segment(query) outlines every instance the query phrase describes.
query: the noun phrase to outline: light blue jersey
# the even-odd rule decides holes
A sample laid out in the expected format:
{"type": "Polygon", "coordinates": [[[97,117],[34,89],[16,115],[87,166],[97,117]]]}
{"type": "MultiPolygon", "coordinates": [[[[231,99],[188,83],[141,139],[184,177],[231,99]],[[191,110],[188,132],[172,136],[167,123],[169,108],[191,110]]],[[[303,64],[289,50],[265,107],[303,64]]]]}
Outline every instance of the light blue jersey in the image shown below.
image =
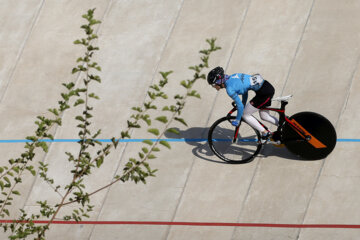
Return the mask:
{"type": "Polygon", "coordinates": [[[261,77],[260,75],[250,75],[241,73],[237,73],[230,76],[226,74],[225,79],[225,84],[227,93],[235,102],[237,106],[237,115],[236,120],[239,122],[243,114],[244,108],[246,104],[248,97],[248,91],[251,90],[256,91],[260,89],[264,81],[261,77]],[[239,95],[242,95],[242,101],[240,100],[239,95]]]}

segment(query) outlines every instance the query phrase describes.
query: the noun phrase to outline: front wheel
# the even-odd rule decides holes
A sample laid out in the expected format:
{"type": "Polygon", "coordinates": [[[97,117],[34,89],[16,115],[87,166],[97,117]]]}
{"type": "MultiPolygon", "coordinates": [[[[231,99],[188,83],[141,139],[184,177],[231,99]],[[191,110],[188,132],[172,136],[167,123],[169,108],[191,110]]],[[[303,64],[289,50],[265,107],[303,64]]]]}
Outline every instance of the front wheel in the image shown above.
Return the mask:
{"type": "Polygon", "coordinates": [[[312,112],[300,112],[290,117],[290,120],[294,120],[298,123],[309,133],[315,138],[322,143],[321,147],[315,147],[307,140],[300,136],[300,135],[287,121],[282,129],[282,139],[285,145],[290,151],[299,156],[305,159],[311,160],[315,160],[322,159],[326,157],[332,152],[335,147],[337,139],[335,128],[333,126],[330,121],[323,116],[319,114],[312,112]]]}
{"type": "Polygon", "coordinates": [[[230,117],[224,117],[216,121],[210,128],[208,134],[208,141],[210,148],[216,156],[225,161],[229,163],[236,164],[249,163],[258,154],[261,149],[262,145],[260,141],[261,136],[259,132],[248,125],[246,122],[242,121],[241,125],[240,125],[237,137],[236,137],[234,141],[235,131],[235,127],[231,125],[231,120],[235,120],[235,115],[230,117]]]}

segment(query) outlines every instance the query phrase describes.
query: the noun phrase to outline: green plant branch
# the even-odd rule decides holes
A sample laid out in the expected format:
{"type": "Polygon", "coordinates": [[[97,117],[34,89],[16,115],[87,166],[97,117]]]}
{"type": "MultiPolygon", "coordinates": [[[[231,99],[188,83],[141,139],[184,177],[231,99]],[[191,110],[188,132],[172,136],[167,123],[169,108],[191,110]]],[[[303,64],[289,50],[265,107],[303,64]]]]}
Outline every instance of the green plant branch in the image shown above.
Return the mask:
{"type": "MultiPolygon", "coordinates": [[[[205,79],[204,75],[200,74],[202,70],[208,66],[208,61],[210,53],[211,53],[220,49],[219,47],[215,46],[215,39],[211,39],[206,41],[210,44],[210,49],[199,51],[205,55],[201,59],[203,63],[196,66],[189,68],[195,71],[194,78],[192,81],[187,82],[181,82],[181,85],[187,89],[185,96],[175,96],[175,99],[181,99],[181,101],[178,101],[178,107],[174,110],[172,115],[170,119],[165,126],[164,130],[157,138],[157,140],[152,146],[148,153],[144,156],[142,160],[137,162],[135,165],[127,170],[120,176],[108,184],[88,194],[89,197],[107,188],[120,181],[124,181],[124,178],[131,174],[133,172],[140,166],[144,164],[149,158],[152,154],[154,149],[156,149],[160,139],[161,139],[174,120],[176,120],[176,116],[180,116],[181,112],[185,105],[186,101],[189,96],[198,97],[200,96],[193,91],[192,88],[195,82],[199,79],[205,79]]],[[[64,205],[68,205],[78,201],[75,200],[64,203],[64,205]]]]}
{"type": "MultiPolygon", "coordinates": [[[[128,120],[128,126],[126,130],[121,132],[121,137],[118,139],[124,139],[125,137],[130,138],[129,131],[133,128],[138,128],[140,127],[139,122],[140,120],[144,120],[149,126],[149,120],[146,113],[151,109],[153,108],[145,106],[153,106],[153,103],[156,99],[156,97],[152,97],[154,95],[149,92],[148,93],[150,96],[150,102],[144,103],[144,108],[142,107],[135,107],[132,109],[143,114],[139,115],[132,115],[132,116],[135,120],[134,122],[130,122],[130,124],[128,120]]],[[[78,174],[82,176],[85,172],[89,170],[90,166],[92,166],[100,160],[104,159],[110,152],[110,151],[112,147],[116,148],[119,142],[120,141],[113,138],[112,137],[113,145],[107,144],[102,150],[98,151],[97,157],[96,157],[92,160],[87,168],[84,168],[80,174],[78,174]]],[[[161,91],[168,82],[167,76],[173,72],[171,71],[167,72],[160,72],[163,78],[164,79],[160,80],[160,85],[152,85],[151,88],[155,88],[159,87],[157,91],[161,91]]],[[[167,95],[161,94],[157,97],[163,97],[161,98],[167,99],[167,95]]]]}
{"type": "MultiPolygon", "coordinates": [[[[77,62],[82,61],[88,66],[86,68],[80,65],[72,71],[73,74],[79,71],[81,72],[86,70],[86,77],[85,81],[86,89],[73,89],[76,83],[63,84],[69,91],[61,94],[63,101],[59,101],[59,109],[49,109],[50,112],[57,116],[56,120],[51,120],[44,117],[38,117],[38,119],[42,121],[35,123],[39,126],[36,132],[37,137],[27,137],[27,139],[34,141],[30,144],[27,144],[28,152],[22,154],[22,159],[17,160],[24,164],[19,174],[21,175],[27,164],[30,161],[35,157],[34,149],[37,147],[41,147],[47,153],[47,145],[43,142],[38,141],[44,137],[47,137],[53,140],[52,135],[48,134],[49,128],[50,130],[54,122],[61,126],[61,118],[58,118],[60,111],[61,115],[66,109],[70,108],[69,103],[71,97],[76,96],[80,97],[80,93],[85,92],[85,96],[86,100],[85,107],[83,114],[85,118],[85,122],[82,135],[81,148],[79,156],[85,155],[85,152],[89,145],[89,141],[87,141],[87,134],[90,134],[87,128],[88,124],[88,120],[90,116],[89,112],[91,109],[88,105],[88,83],[92,80],[100,82],[100,78],[97,76],[89,75],[89,68],[94,68],[98,70],[101,70],[95,62],[88,65],[94,51],[99,49],[88,44],[85,39],[75,41],[75,44],[82,44],[88,47],[84,58],[79,58],[77,62]]],[[[49,226],[60,210],[62,205],[61,205],[55,210],[51,207],[47,205],[46,202],[39,202],[42,209],[40,214],[50,217],[51,215],[51,220],[48,225],[40,229],[28,229],[24,231],[22,226],[18,227],[13,225],[10,229],[17,234],[9,237],[14,239],[20,237],[35,233],[31,230],[38,232],[38,238],[42,238],[49,226]]],[[[88,15],[82,15],[89,21],[89,25],[83,25],[82,27],[88,35],[87,40],[89,42],[97,37],[93,32],[91,28],[92,25],[100,23],[100,21],[94,20],[92,17],[95,9],[88,11],[88,15]]],[[[53,180],[47,177],[47,165],[41,162],[40,163],[40,167],[41,177],[48,183],[53,183],[53,180]]],[[[10,193],[7,197],[3,207],[0,212],[4,210],[8,200],[10,200],[10,194],[14,193],[15,183],[10,190],[10,193]]],[[[73,186],[75,186],[74,181],[69,186],[67,193],[63,196],[62,201],[64,201],[71,192],[73,186]]],[[[5,179],[6,174],[12,175],[11,170],[16,171],[20,163],[16,163],[16,166],[14,166],[3,174],[5,179]]],[[[82,99],[78,98],[74,105],[74,107],[82,103],[82,99]]],[[[80,166],[80,156],[77,162],[76,167],[80,166]]],[[[94,94],[90,94],[89,97],[97,98],[94,94]]],[[[28,169],[30,171],[34,174],[33,167],[28,169]]],[[[8,227],[3,225],[5,232],[8,227]]],[[[55,192],[58,192],[58,187],[56,187],[55,192]]],[[[0,184],[2,186],[1,181],[0,184]]]]}
{"type": "MultiPolygon", "coordinates": [[[[156,141],[155,142],[152,146],[150,150],[146,155],[143,160],[139,162],[140,163],[136,165],[129,169],[125,172],[119,177],[115,180],[104,186],[88,194],[89,197],[107,188],[120,181],[123,181],[123,178],[129,174],[146,161],[152,153],[155,148],[156,148],[158,144],[160,139],[162,138],[165,133],[165,131],[163,131],[161,135],[158,136],[156,141]]],[[[63,202],[63,206],[71,204],[75,202],[77,202],[77,200],[74,200],[64,203],[63,202]]],[[[167,128],[171,123],[170,121],[167,125],[167,128]]],[[[175,114],[174,112],[173,117],[175,117],[176,113],[175,114]]]]}
{"type": "MultiPolygon", "coordinates": [[[[53,207],[44,202],[39,202],[41,215],[50,219],[46,226],[36,227],[32,225],[11,225],[11,229],[14,234],[10,238],[15,239],[37,233],[37,239],[43,239],[46,232],[64,206],[77,202],[88,209],[73,210],[72,216],[65,216],[64,219],[80,221],[82,217],[90,217],[86,214],[94,207],[89,205],[91,196],[103,190],[120,181],[124,182],[129,180],[146,182],[145,178],[153,175],[158,170],[151,170],[147,161],[156,157],[153,153],[161,150],[157,147],[160,144],[170,149],[170,144],[164,140],[160,140],[164,135],[166,131],[177,132],[174,128],[169,128],[174,121],[187,125],[184,119],[179,118],[189,96],[200,98],[199,94],[192,88],[196,80],[205,78],[201,71],[207,67],[210,54],[220,48],[215,45],[215,39],[206,40],[211,48],[202,50],[201,64],[189,68],[195,71],[193,80],[183,80],[180,85],[186,88],[186,92],[184,96],[176,95],[174,98],[177,104],[164,108],[163,111],[172,111],[169,121],[165,115],[154,119],[164,124],[164,130],[160,131],[155,128],[148,128],[148,132],[155,134],[157,138],[156,143],[143,141],[146,144],[151,145],[150,149],[144,147],[139,151],[140,161],[130,158],[124,169],[121,176],[115,176],[110,183],[90,193],[84,192],[86,186],[82,183],[85,177],[91,174],[91,168],[100,168],[105,158],[113,147],[116,148],[121,139],[130,138],[130,129],[141,127],[140,120],[144,121],[150,127],[151,119],[147,112],[152,109],[157,109],[153,102],[159,97],[167,99],[167,95],[162,90],[167,83],[167,76],[172,72],[160,73],[163,77],[159,85],[153,84],[148,92],[149,101],[145,101],[142,107],[133,108],[137,113],[130,117],[134,120],[128,122],[127,131],[122,131],[120,138],[112,138],[113,144],[108,144],[99,150],[96,157],[91,157],[87,150],[97,144],[103,145],[95,139],[101,133],[100,129],[95,135],[91,134],[89,129],[92,107],[89,106],[89,98],[99,98],[93,93],[89,93],[89,85],[91,81],[101,82],[100,77],[89,74],[90,68],[101,70],[97,63],[91,62],[92,54],[99,48],[91,46],[90,42],[98,37],[93,32],[92,26],[101,22],[93,19],[94,9],[88,11],[87,15],[82,16],[88,20],[88,25],[81,26],[85,31],[87,37],[73,43],[85,45],[87,50],[83,58],[78,58],[77,62],[85,63],[73,69],[72,73],[82,72],[86,75],[84,79],[85,88],[74,89],[75,83],[63,84],[69,92],[61,94],[63,101],[59,101],[59,109],[49,109],[57,117],[70,107],[68,102],[72,96],[79,96],[73,107],[84,103],[84,110],[81,116],[75,118],[80,121],[79,127],[80,147],[79,153],[76,158],[70,153],[66,152],[69,161],[74,163],[74,167],[71,171],[73,177],[70,183],[64,187],[66,193],[62,195],[58,192],[59,186],[53,189],[62,196],[60,203],[53,207]],[[85,93],[85,100],[79,95],[85,93]],[[142,171],[145,166],[147,172],[142,171]]],[[[26,164],[35,157],[34,149],[39,146],[47,153],[47,144],[39,141],[43,137],[53,138],[48,132],[55,123],[61,126],[61,117],[51,120],[44,117],[38,117],[40,121],[36,133],[37,137],[27,137],[34,142],[25,146],[30,148],[16,166],[6,170],[2,176],[12,175],[12,171],[19,171],[19,177],[26,168],[33,173],[33,167],[28,169],[26,164]],[[25,164],[20,169],[19,164],[25,164]]],[[[40,162],[40,168],[41,178],[52,186],[53,180],[47,177],[47,164],[40,162]]],[[[16,185],[14,183],[5,202],[9,201],[16,185]]],[[[28,222],[40,217],[40,215],[32,215],[28,222]]],[[[24,211],[20,219],[25,219],[26,215],[24,211]]],[[[4,210],[5,203],[0,212],[4,210]]],[[[0,187],[2,186],[0,177],[0,187]]]]}
{"type": "MultiPolygon", "coordinates": [[[[4,217],[3,211],[4,212],[9,216],[10,215],[8,210],[4,208],[8,205],[10,205],[9,203],[9,199],[10,201],[12,200],[11,195],[13,194],[20,195],[20,193],[14,190],[17,185],[17,184],[14,184],[13,184],[11,188],[10,188],[5,200],[0,204],[2,205],[0,211],[1,217],[4,217]]],[[[21,169],[18,174],[16,180],[17,178],[16,183],[19,181],[22,182],[19,179],[22,174],[26,166],[26,163],[21,169]]]]}

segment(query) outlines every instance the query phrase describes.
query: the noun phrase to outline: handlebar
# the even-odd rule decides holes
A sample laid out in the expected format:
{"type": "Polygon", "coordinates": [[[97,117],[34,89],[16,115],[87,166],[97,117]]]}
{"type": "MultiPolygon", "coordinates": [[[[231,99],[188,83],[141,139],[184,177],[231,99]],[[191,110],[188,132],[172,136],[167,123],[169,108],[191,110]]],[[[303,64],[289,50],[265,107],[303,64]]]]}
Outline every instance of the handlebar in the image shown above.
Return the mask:
{"type": "Polygon", "coordinates": [[[235,101],[232,102],[233,109],[229,111],[229,114],[228,112],[227,117],[230,117],[232,113],[235,113],[233,112],[237,111],[237,107],[235,101]]]}

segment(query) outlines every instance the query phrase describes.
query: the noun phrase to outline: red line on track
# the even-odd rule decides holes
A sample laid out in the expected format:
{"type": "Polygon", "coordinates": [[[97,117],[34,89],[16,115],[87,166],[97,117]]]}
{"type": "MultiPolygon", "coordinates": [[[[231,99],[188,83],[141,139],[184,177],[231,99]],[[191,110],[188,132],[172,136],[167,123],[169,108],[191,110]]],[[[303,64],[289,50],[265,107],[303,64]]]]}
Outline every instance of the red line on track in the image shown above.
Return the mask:
{"type": "MultiPolygon", "coordinates": [[[[209,226],[218,227],[248,227],[271,228],[326,228],[330,229],[339,228],[360,229],[360,225],[333,224],[282,224],[260,223],[226,223],[204,222],[172,222],[150,221],[78,221],[80,222],[72,221],[53,221],[52,224],[67,224],[90,225],[155,225],[178,226],[204,226],[211,227],[209,226]]],[[[32,222],[38,224],[46,224],[49,222],[45,220],[38,220],[32,222]]],[[[0,220],[0,223],[13,223],[15,220],[0,220]]],[[[23,221],[20,223],[25,223],[28,221],[23,221]]]]}

